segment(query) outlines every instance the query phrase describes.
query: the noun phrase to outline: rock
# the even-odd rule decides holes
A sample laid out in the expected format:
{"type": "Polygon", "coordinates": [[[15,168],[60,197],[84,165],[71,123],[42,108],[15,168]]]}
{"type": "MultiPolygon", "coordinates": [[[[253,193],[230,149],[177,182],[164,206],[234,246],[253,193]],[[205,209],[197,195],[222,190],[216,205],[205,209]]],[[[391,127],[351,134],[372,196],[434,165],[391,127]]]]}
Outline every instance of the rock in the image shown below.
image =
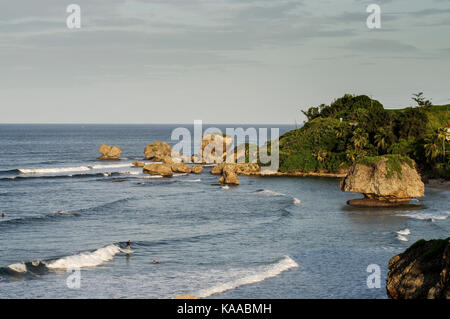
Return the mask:
{"type": "Polygon", "coordinates": [[[183,294],[181,295],[177,296],[173,299],[199,299],[201,298],[188,294],[183,294]]]}
{"type": "Polygon", "coordinates": [[[228,164],[223,167],[222,173],[222,177],[218,181],[222,184],[226,184],[239,185],[240,183],[238,176],[236,172],[236,166],[232,164],[228,164]]]}
{"type": "Polygon", "coordinates": [[[143,171],[143,173],[146,173],[152,175],[160,175],[166,177],[172,177],[173,173],[170,165],[166,164],[162,164],[155,163],[144,166],[143,171]]]}
{"type": "Polygon", "coordinates": [[[211,169],[211,174],[217,175],[221,175],[222,173],[223,168],[225,165],[225,163],[220,163],[222,164],[219,164],[215,166],[211,169]]]}
{"type": "Polygon", "coordinates": [[[132,163],[133,166],[138,167],[143,167],[147,164],[145,162],[141,161],[136,161],[132,163]]]}
{"type": "Polygon", "coordinates": [[[390,259],[388,267],[389,271],[386,283],[387,294],[390,299],[450,299],[450,238],[444,239],[426,241],[422,239],[415,243],[404,252],[390,259]]]}
{"type": "MultiPolygon", "coordinates": [[[[347,204],[352,206],[365,207],[395,207],[408,205],[410,199],[409,199],[405,201],[385,201],[385,200],[366,198],[367,197],[359,199],[354,199],[347,201],[347,204]]],[[[418,205],[411,205],[413,204],[409,205],[413,207],[420,206],[418,205]]]]}
{"type": "Polygon", "coordinates": [[[161,162],[166,164],[170,164],[170,165],[175,163],[173,159],[171,158],[173,157],[167,156],[162,156],[160,159],[161,162]]]}
{"type": "Polygon", "coordinates": [[[167,157],[171,157],[172,148],[166,143],[164,142],[157,141],[153,143],[146,146],[144,151],[145,155],[145,159],[149,160],[158,161],[162,161],[163,158],[167,157]]]}
{"type": "Polygon", "coordinates": [[[172,171],[176,173],[191,173],[191,169],[190,166],[184,163],[175,163],[171,165],[171,167],[172,171]]]}
{"type": "Polygon", "coordinates": [[[102,154],[98,159],[104,160],[119,159],[122,153],[122,152],[119,146],[111,146],[104,144],[102,144],[99,148],[99,152],[102,154]]]}
{"type": "Polygon", "coordinates": [[[392,168],[390,163],[391,159],[386,157],[380,157],[370,164],[363,164],[359,163],[352,166],[347,175],[341,182],[341,190],[345,192],[364,193],[364,199],[352,200],[348,202],[350,205],[355,204],[359,206],[389,206],[387,205],[397,206],[400,204],[407,204],[413,197],[424,197],[424,185],[419,174],[415,168],[413,160],[405,161],[397,158],[394,164],[399,166],[397,172],[392,168]]]}
{"type": "Polygon", "coordinates": [[[249,176],[252,175],[259,175],[261,171],[259,165],[255,163],[240,163],[238,164],[234,164],[236,168],[236,173],[239,175],[249,176]]]}
{"type": "Polygon", "coordinates": [[[211,174],[218,175],[222,174],[225,166],[233,166],[235,169],[236,174],[241,175],[247,176],[254,175],[260,175],[261,172],[260,167],[258,164],[250,163],[241,163],[237,164],[229,163],[221,163],[212,168],[211,173],[211,174]]]}
{"type": "Polygon", "coordinates": [[[191,172],[195,174],[199,174],[203,171],[203,167],[200,165],[197,165],[193,166],[191,170],[193,171],[191,172]]]}
{"type": "Polygon", "coordinates": [[[219,163],[223,162],[228,149],[233,143],[233,138],[222,134],[215,133],[211,134],[206,134],[202,136],[202,143],[201,147],[202,151],[202,156],[194,155],[193,160],[196,163],[201,162],[206,164],[219,163]]]}
{"type": "Polygon", "coordinates": [[[192,163],[192,160],[190,156],[187,156],[184,155],[180,156],[181,161],[185,163],[192,163]]]}

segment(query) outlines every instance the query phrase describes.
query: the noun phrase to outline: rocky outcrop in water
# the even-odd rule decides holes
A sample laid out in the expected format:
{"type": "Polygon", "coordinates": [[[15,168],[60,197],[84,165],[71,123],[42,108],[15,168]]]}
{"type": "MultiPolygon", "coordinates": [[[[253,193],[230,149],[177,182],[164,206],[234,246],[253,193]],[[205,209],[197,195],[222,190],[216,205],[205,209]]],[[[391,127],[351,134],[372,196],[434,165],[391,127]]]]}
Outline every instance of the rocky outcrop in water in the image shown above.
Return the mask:
{"type": "Polygon", "coordinates": [[[190,166],[184,163],[173,163],[172,165],[171,163],[171,168],[174,173],[191,173],[191,169],[190,166]]]}
{"type": "Polygon", "coordinates": [[[245,176],[256,175],[260,175],[261,171],[259,165],[255,163],[236,163],[238,164],[230,163],[221,163],[212,168],[211,173],[212,174],[217,175],[221,175],[225,166],[230,166],[234,167],[236,174],[245,176]]]}
{"type": "Polygon", "coordinates": [[[99,147],[99,151],[102,155],[97,159],[104,160],[115,160],[119,159],[122,153],[122,152],[119,146],[111,146],[104,144],[103,144],[99,147]]]}
{"type": "Polygon", "coordinates": [[[196,165],[194,166],[193,166],[191,170],[193,172],[191,173],[198,174],[202,173],[203,169],[204,168],[200,165],[196,165]]]}
{"type": "Polygon", "coordinates": [[[450,299],[450,238],[445,239],[427,241],[421,240],[414,244],[403,253],[392,258],[389,262],[389,271],[386,283],[387,294],[389,298],[396,299],[450,299]]]}
{"type": "Polygon", "coordinates": [[[132,165],[135,167],[143,167],[147,164],[145,162],[141,161],[136,161],[132,162],[132,165]]]}
{"type": "Polygon", "coordinates": [[[144,152],[146,161],[147,160],[158,161],[163,161],[164,158],[171,157],[172,148],[166,143],[161,141],[157,141],[153,143],[146,146],[144,152]]]}
{"type": "Polygon", "coordinates": [[[236,166],[232,164],[228,164],[223,167],[222,172],[222,177],[218,181],[222,184],[226,184],[239,185],[240,183],[238,176],[236,172],[236,166]]]}
{"type": "Polygon", "coordinates": [[[365,163],[357,163],[350,168],[347,176],[341,182],[341,190],[345,192],[363,193],[364,199],[357,199],[348,201],[348,205],[365,206],[397,206],[407,204],[412,198],[424,196],[424,185],[419,174],[415,168],[413,160],[407,159],[403,160],[396,157],[388,158],[384,156],[379,158],[374,158],[365,163]]]}
{"type": "Polygon", "coordinates": [[[173,172],[170,165],[168,164],[164,164],[155,163],[144,166],[143,171],[143,173],[146,173],[152,175],[157,175],[167,177],[171,177],[173,176],[173,172]]]}

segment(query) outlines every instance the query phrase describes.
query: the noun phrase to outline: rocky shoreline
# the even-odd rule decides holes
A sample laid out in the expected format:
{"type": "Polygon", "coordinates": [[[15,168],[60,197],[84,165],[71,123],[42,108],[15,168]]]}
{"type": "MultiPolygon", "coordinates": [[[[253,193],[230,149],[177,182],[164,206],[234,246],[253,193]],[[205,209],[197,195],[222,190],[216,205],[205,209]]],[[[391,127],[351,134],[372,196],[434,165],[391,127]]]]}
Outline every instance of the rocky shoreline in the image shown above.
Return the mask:
{"type": "Polygon", "coordinates": [[[425,241],[421,239],[411,246],[404,252],[390,259],[388,267],[389,271],[386,283],[387,296],[392,299],[450,299],[450,238],[425,241]]]}

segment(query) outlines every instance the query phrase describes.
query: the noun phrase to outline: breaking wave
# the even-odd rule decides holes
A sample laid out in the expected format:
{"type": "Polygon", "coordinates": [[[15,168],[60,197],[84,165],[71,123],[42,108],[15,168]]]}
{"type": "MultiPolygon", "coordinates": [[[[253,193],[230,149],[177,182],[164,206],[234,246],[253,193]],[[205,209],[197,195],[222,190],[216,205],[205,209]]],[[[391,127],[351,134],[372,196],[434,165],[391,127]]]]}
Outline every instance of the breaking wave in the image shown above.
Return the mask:
{"type": "Polygon", "coordinates": [[[47,168],[21,168],[17,170],[20,174],[54,174],[70,172],[81,172],[93,170],[109,169],[116,168],[132,167],[133,165],[130,163],[123,163],[121,164],[97,165],[89,165],[74,167],[47,168]]]}
{"type": "Polygon", "coordinates": [[[267,279],[272,278],[277,276],[283,272],[293,268],[297,268],[298,264],[289,256],[285,256],[285,257],[276,263],[268,266],[263,266],[252,270],[248,270],[246,275],[240,278],[231,281],[198,291],[195,295],[201,298],[205,298],[215,294],[218,294],[228,290],[231,290],[241,286],[253,284],[263,281],[267,279]]]}
{"type": "Polygon", "coordinates": [[[25,277],[29,276],[33,277],[37,275],[41,275],[46,274],[50,271],[55,271],[71,269],[96,267],[113,260],[116,255],[120,253],[126,253],[126,251],[119,246],[121,244],[111,244],[93,251],[85,252],[73,255],[55,259],[41,260],[37,260],[29,262],[16,263],[0,269],[0,273],[4,275],[9,275],[14,277],[21,276],[25,277]]]}
{"type": "Polygon", "coordinates": [[[79,254],[58,259],[52,262],[45,262],[46,267],[50,269],[57,270],[61,270],[79,268],[95,267],[110,261],[121,251],[120,247],[112,243],[111,245],[98,249],[92,252],[84,253],[79,254]]]}

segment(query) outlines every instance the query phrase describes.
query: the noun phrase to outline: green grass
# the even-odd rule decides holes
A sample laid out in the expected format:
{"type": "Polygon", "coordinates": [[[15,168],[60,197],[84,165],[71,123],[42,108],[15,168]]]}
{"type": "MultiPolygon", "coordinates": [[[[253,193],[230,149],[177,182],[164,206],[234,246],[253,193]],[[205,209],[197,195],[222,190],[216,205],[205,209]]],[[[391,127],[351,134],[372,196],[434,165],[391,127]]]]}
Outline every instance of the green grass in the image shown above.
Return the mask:
{"type": "Polygon", "coordinates": [[[414,168],[414,163],[408,156],[404,156],[399,154],[386,154],[388,155],[376,156],[367,156],[359,159],[355,162],[361,164],[368,166],[374,167],[380,161],[387,158],[386,165],[386,178],[392,178],[395,173],[400,180],[402,177],[402,164],[406,163],[412,168],[414,168]]]}

